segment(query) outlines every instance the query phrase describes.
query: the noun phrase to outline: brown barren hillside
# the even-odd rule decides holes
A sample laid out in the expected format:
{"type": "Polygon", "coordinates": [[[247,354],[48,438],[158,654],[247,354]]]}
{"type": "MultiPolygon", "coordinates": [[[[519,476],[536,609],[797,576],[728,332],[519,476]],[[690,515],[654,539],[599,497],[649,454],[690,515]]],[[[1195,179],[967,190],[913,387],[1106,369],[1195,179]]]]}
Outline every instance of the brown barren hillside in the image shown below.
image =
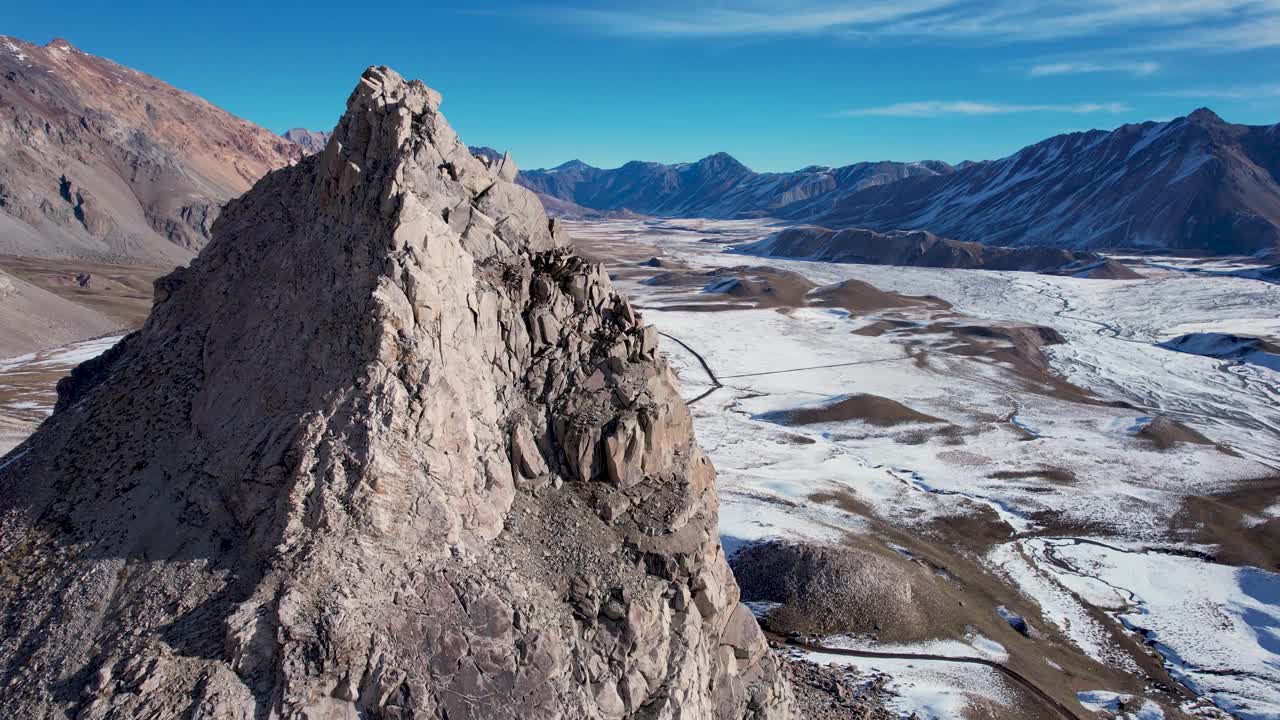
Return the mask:
{"type": "Polygon", "coordinates": [[[208,241],[212,223],[224,202],[242,193],[267,172],[299,160],[303,150],[295,144],[158,79],[85,52],[58,38],[44,47],[0,35],[0,253],[46,257],[69,256],[102,260],[175,264],[186,260],[208,241]]]}

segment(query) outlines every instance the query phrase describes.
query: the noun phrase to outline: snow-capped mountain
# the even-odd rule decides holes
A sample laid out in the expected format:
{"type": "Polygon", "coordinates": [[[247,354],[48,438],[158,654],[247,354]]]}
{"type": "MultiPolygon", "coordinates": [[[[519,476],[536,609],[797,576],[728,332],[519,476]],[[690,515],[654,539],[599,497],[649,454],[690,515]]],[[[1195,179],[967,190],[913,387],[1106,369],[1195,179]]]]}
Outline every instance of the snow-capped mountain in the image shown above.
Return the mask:
{"type": "Polygon", "coordinates": [[[790,173],[756,173],[726,153],[718,153],[693,163],[669,165],[660,163],[633,161],[615,169],[600,169],[575,160],[552,169],[521,172],[518,182],[541,194],[598,210],[629,210],[644,214],[684,217],[729,218],[815,214],[829,211],[841,197],[856,191],[910,177],[949,174],[954,168],[942,162],[903,163],[891,162],[862,163],[838,168],[810,167],[790,173]]]}
{"type": "Polygon", "coordinates": [[[955,172],[865,189],[838,200],[832,209],[818,214],[786,213],[790,217],[833,227],[865,227],[878,230],[923,229],[952,238],[998,245],[1043,245],[1079,249],[1158,249],[1230,254],[1266,253],[1280,246],[1280,126],[1231,125],[1206,108],[1169,122],[1125,125],[1113,131],[1092,131],[1058,136],[1026,148],[1002,160],[961,169],[955,172]]]}

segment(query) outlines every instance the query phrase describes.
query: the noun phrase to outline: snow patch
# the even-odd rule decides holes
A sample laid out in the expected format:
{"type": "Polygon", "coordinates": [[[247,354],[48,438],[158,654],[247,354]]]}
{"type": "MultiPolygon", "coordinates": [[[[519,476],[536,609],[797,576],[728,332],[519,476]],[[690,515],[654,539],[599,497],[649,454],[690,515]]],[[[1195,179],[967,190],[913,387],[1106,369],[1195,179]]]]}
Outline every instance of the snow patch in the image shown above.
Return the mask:
{"type": "Polygon", "coordinates": [[[1280,575],[1261,570],[1220,565],[1193,558],[1070,539],[1038,538],[1018,542],[1025,548],[1048,559],[1037,566],[1054,576],[1059,585],[1110,613],[1162,655],[1169,673],[1225,710],[1245,720],[1280,717],[1280,575]]]}
{"type": "Polygon", "coordinates": [[[1121,707],[1132,699],[1132,695],[1101,690],[1077,692],[1077,700],[1087,709],[1094,712],[1118,713],[1121,707]]]}
{"type": "Polygon", "coordinates": [[[865,671],[876,671],[886,673],[892,677],[886,688],[897,696],[887,703],[889,708],[905,717],[913,716],[919,720],[951,720],[965,716],[972,699],[981,699],[1012,710],[1015,706],[1016,696],[999,673],[988,667],[943,661],[917,661],[857,658],[835,654],[814,652],[804,654],[804,658],[820,664],[853,666],[865,671]]]}
{"type": "Polygon", "coordinates": [[[0,469],[1,471],[27,454],[28,450],[24,450],[1,462],[0,463],[0,469]]]}
{"type": "Polygon", "coordinates": [[[21,50],[19,47],[10,42],[5,42],[4,45],[5,49],[19,61],[24,61],[28,58],[21,50]]]}

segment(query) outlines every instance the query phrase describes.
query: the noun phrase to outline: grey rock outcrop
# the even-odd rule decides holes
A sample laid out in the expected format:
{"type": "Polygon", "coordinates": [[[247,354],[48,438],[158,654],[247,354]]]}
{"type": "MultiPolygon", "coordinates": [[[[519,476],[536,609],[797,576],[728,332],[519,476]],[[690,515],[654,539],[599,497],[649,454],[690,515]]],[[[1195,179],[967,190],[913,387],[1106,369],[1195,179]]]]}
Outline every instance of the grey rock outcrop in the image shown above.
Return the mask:
{"type": "Polygon", "coordinates": [[[324,131],[315,131],[299,127],[290,129],[282,133],[282,137],[301,147],[307,154],[313,154],[323,151],[332,133],[324,131]]]}
{"type": "Polygon", "coordinates": [[[718,539],[714,470],[694,442],[691,420],[651,330],[611,287],[603,270],[576,257],[557,222],[548,220],[534,195],[474,158],[439,113],[440,95],[383,67],[365,72],[325,152],[268,175],[218,216],[211,242],[191,265],[157,282],[155,308],[142,329],[59,385],[59,409],[33,437],[0,462],[0,706],[24,718],[672,718],[779,718],[789,716],[791,695],[757,626],[747,621],[718,539]]]}
{"type": "Polygon", "coordinates": [[[859,548],[775,541],[750,545],[733,556],[734,569],[742,584],[743,595],[751,601],[778,603],[768,616],[769,627],[775,631],[825,635],[839,634],[874,635],[888,642],[923,640],[934,635],[946,614],[946,603],[928,571],[903,558],[859,548]]]}

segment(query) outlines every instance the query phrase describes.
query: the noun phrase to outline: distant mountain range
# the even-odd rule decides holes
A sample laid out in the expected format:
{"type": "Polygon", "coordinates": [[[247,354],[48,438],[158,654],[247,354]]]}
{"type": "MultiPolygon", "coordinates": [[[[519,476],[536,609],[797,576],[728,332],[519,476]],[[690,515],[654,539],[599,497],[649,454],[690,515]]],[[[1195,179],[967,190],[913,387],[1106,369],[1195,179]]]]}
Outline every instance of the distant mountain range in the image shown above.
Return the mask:
{"type": "MultiPolygon", "coordinates": [[[[518,182],[540,194],[550,213],[587,219],[627,212],[670,217],[766,218],[833,229],[926,230],[942,237],[997,246],[1050,246],[1065,249],[1280,255],[1280,125],[1259,127],[1229,124],[1205,108],[1181,119],[1057,136],[995,161],[950,165],[942,161],[858,163],[841,167],[810,167],[787,173],[756,173],[724,152],[684,165],[634,161],[611,170],[572,161],[552,169],[520,172],[518,182]]],[[[242,193],[263,174],[323,149],[330,133],[294,128],[281,137],[149,76],[83,52],[60,39],[42,47],[0,35],[0,254],[81,256],[123,261],[182,262],[203,245],[223,202],[242,193]]],[[[472,148],[480,156],[502,156],[489,148],[472,148]]]]}
{"type": "Polygon", "coordinates": [[[854,192],[912,177],[932,177],[952,174],[957,170],[947,163],[932,161],[913,163],[887,162],[865,162],[838,168],[812,167],[789,173],[756,173],[726,153],[717,153],[694,163],[672,165],[634,161],[615,169],[600,169],[575,160],[552,169],[523,171],[517,181],[538,193],[602,212],[627,210],[646,215],[719,218],[765,217],[804,217],[820,214],[835,206],[837,201],[854,192]]]}
{"type": "Polygon", "coordinates": [[[40,47],[12,37],[0,36],[0,254],[91,257],[105,260],[173,265],[187,260],[209,239],[211,226],[223,203],[243,192],[268,171],[296,161],[305,153],[300,146],[148,75],[83,52],[61,39],[40,47]]]}
{"type": "Polygon", "coordinates": [[[723,152],[691,164],[630,163],[607,171],[574,161],[550,170],[523,171],[518,181],[539,193],[597,210],[629,209],[643,214],[720,218],[767,217],[834,228],[925,230],[954,239],[1004,246],[1044,245],[1079,250],[1125,249],[1230,254],[1275,253],[1280,247],[1280,125],[1258,127],[1228,124],[1211,111],[1203,108],[1182,119],[1056,136],[998,161],[952,165],[935,161],[916,163],[861,163],[840,168],[811,167],[792,173],[755,173],[723,152]]]}

